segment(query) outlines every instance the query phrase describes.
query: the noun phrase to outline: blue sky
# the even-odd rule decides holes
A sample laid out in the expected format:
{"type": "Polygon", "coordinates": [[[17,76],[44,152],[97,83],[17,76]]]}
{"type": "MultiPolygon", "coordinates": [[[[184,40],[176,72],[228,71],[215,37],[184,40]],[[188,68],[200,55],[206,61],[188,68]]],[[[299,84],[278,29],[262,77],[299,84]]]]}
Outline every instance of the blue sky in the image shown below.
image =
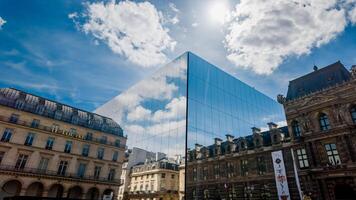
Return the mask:
{"type": "Polygon", "coordinates": [[[1,74],[0,87],[14,87],[90,111],[98,107],[143,78],[157,70],[163,64],[189,50],[236,76],[236,77],[273,98],[280,93],[285,94],[290,80],[311,71],[314,64],[321,67],[340,60],[347,68],[356,63],[356,16],[355,1],[349,0],[347,4],[328,4],[326,0],[322,5],[317,1],[299,1],[310,3],[305,5],[277,3],[269,6],[253,1],[168,1],[160,0],[145,2],[117,2],[110,7],[108,1],[69,1],[65,0],[51,1],[34,0],[30,1],[2,0],[0,4],[0,17],[6,23],[1,23],[0,36],[0,68],[1,74]],[[135,12],[149,13],[147,19],[136,17],[135,12]],[[127,36],[133,47],[128,49],[122,35],[127,36]],[[101,26],[95,26],[98,19],[102,20],[101,26]],[[120,11],[127,12],[122,15],[115,15],[120,11]],[[273,14],[278,11],[280,18],[273,14]],[[304,20],[296,16],[305,16],[304,20]],[[156,53],[147,55],[152,50],[156,53]]]}

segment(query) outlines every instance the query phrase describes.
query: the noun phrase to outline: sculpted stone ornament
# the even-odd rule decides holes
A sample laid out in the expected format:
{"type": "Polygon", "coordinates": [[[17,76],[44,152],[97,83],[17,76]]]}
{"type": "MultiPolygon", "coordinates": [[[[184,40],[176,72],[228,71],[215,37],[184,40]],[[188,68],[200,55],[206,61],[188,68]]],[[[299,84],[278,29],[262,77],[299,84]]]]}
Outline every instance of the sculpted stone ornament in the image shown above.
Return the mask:
{"type": "Polygon", "coordinates": [[[308,132],[310,129],[311,122],[310,121],[308,117],[304,115],[304,116],[300,118],[300,122],[302,126],[302,128],[304,132],[308,132]]]}
{"type": "Polygon", "coordinates": [[[278,94],[277,96],[277,100],[280,104],[284,104],[286,102],[286,98],[281,94],[278,94]]]}

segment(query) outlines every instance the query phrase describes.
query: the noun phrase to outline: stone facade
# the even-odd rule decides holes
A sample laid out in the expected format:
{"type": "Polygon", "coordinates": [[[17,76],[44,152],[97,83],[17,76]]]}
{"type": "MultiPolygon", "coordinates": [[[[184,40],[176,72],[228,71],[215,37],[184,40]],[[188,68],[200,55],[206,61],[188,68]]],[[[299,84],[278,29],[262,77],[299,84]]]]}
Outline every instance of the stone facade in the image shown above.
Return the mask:
{"type": "MultiPolygon", "coordinates": [[[[306,193],[311,193],[313,199],[323,199],[327,200],[336,199],[353,199],[356,194],[356,130],[356,77],[352,75],[352,78],[341,83],[335,85],[301,97],[283,102],[285,110],[289,131],[291,134],[293,149],[305,149],[309,166],[302,168],[299,165],[299,173],[302,191],[306,193]],[[333,150],[329,150],[331,146],[333,150]]],[[[332,74],[328,79],[329,80],[333,78],[332,74]]]]}
{"type": "MultiPolygon", "coordinates": [[[[57,115],[57,120],[49,115],[35,113],[31,111],[27,101],[29,98],[40,99],[43,103],[57,105],[57,110],[61,104],[20,91],[12,89],[1,89],[0,94],[0,189],[0,199],[9,196],[31,196],[54,197],[68,197],[78,199],[100,199],[105,195],[116,195],[120,182],[121,165],[124,158],[126,139],[120,132],[114,133],[110,127],[119,127],[114,124],[108,125],[105,130],[100,130],[98,126],[91,128],[77,121],[65,121],[57,115]],[[25,100],[22,104],[19,100],[25,100]]],[[[75,112],[75,108],[66,106],[70,111],[75,112]]],[[[95,116],[99,119],[109,120],[110,119],[99,116],[95,116]]],[[[79,111],[88,115],[96,115],[93,113],[79,111]]]]}
{"type": "Polygon", "coordinates": [[[130,179],[130,183],[128,195],[128,199],[133,200],[139,200],[143,199],[148,200],[179,200],[179,196],[178,192],[179,188],[179,173],[178,164],[173,163],[167,159],[163,159],[158,161],[149,161],[145,163],[134,166],[131,171],[130,179]]]}

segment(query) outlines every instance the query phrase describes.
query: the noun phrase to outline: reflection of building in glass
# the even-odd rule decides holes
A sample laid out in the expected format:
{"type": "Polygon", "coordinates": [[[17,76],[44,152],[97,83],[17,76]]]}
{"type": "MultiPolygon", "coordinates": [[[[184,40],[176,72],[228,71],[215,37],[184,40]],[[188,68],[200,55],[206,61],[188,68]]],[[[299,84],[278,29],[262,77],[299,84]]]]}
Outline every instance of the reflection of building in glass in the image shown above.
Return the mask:
{"type": "MultiPolygon", "coordinates": [[[[178,155],[184,155],[187,149],[194,149],[196,143],[207,147],[214,138],[221,138],[228,134],[237,137],[245,136],[249,132],[251,127],[260,127],[267,130],[266,123],[273,121],[281,125],[285,124],[282,106],[270,98],[206,61],[191,53],[187,52],[160,69],[152,75],[138,83],[97,109],[96,112],[111,117],[123,126],[124,130],[129,135],[128,146],[139,148],[154,152],[162,152],[171,157],[178,155]]],[[[185,168],[191,169],[190,164],[186,163],[185,168]]],[[[193,177],[187,176],[188,181],[193,177]]],[[[182,182],[186,180],[182,178],[182,182]]]]}
{"type": "MultiPolygon", "coordinates": [[[[261,132],[259,128],[253,128],[251,135],[235,138],[231,135],[226,135],[226,139],[215,138],[210,146],[203,146],[197,143],[194,149],[188,151],[188,161],[189,165],[187,173],[187,177],[193,177],[187,179],[186,185],[187,189],[187,199],[274,199],[278,199],[277,194],[273,166],[271,160],[271,152],[279,149],[290,140],[287,127],[278,128],[275,123],[269,123],[269,130],[261,132]]],[[[287,157],[285,160],[292,167],[291,157],[287,157]]],[[[295,181],[288,184],[295,189],[295,181]]]]}
{"type": "Polygon", "coordinates": [[[133,166],[144,163],[144,162],[152,160],[160,160],[166,157],[167,156],[163,153],[157,152],[159,153],[150,152],[139,148],[133,147],[135,148],[127,150],[125,161],[122,166],[121,180],[121,184],[122,184],[119,189],[119,193],[118,198],[119,200],[128,199],[128,193],[130,189],[131,177],[131,171],[133,166]]]}
{"type": "Polygon", "coordinates": [[[24,196],[63,197],[75,198],[98,199],[106,195],[116,195],[120,182],[121,165],[124,155],[126,139],[120,126],[111,119],[62,104],[14,89],[5,88],[0,90],[0,193],[0,198],[17,195],[24,196]]]}
{"type": "Polygon", "coordinates": [[[187,199],[281,199],[300,199],[301,193],[316,200],[327,199],[354,199],[356,193],[355,180],[356,148],[355,125],[356,95],[355,91],[356,85],[356,65],[352,69],[352,73],[346,70],[341,63],[337,62],[319,70],[315,67],[315,71],[290,82],[287,97],[278,96],[278,100],[285,108],[288,126],[279,128],[274,123],[269,123],[269,131],[261,131],[256,128],[252,128],[252,135],[241,137],[234,137],[228,133],[223,141],[219,138],[211,139],[214,143],[207,145],[196,144],[194,148],[188,151],[188,162],[186,188],[187,199]],[[286,176],[274,177],[281,172],[276,172],[280,161],[271,159],[273,153],[282,152],[286,172],[286,176]],[[279,181],[287,181],[289,189],[287,194],[278,194],[277,189],[279,181]]]}
{"type": "Polygon", "coordinates": [[[178,192],[179,188],[179,171],[177,162],[173,162],[167,159],[162,159],[155,161],[147,161],[144,163],[133,166],[131,171],[131,175],[130,189],[128,193],[128,199],[133,200],[149,199],[158,200],[163,199],[178,200],[179,198],[178,192]]]}

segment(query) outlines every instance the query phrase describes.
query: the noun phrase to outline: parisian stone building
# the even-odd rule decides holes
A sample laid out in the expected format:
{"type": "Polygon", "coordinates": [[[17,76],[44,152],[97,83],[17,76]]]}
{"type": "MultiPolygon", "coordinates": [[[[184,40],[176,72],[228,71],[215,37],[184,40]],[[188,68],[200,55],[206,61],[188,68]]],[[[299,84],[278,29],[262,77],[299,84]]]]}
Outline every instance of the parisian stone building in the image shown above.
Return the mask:
{"type": "Polygon", "coordinates": [[[154,161],[149,161],[137,165],[132,167],[130,175],[130,184],[127,199],[134,200],[148,199],[151,200],[179,200],[179,165],[174,161],[165,158],[160,160],[154,161]]]}
{"type": "Polygon", "coordinates": [[[104,197],[116,199],[120,181],[121,166],[124,158],[126,139],[123,135],[123,131],[119,125],[111,119],[50,100],[15,89],[3,88],[0,92],[0,198],[15,196],[28,196],[81,199],[100,199],[104,197]]]}
{"type": "Polygon", "coordinates": [[[314,71],[294,80],[290,81],[286,98],[280,94],[277,99],[284,107],[288,126],[279,128],[275,123],[268,123],[269,131],[262,131],[258,128],[252,128],[252,134],[236,138],[232,135],[227,134],[226,139],[216,138],[209,147],[196,144],[194,149],[188,150],[186,184],[186,199],[278,199],[275,175],[271,154],[272,152],[281,150],[283,154],[290,199],[300,199],[303,194],[309,196],[314,200],[355,199],[356,195],[356,75],[356,65],[349,72],[339,61],[320,69],[314,66],[314,71]]]}

